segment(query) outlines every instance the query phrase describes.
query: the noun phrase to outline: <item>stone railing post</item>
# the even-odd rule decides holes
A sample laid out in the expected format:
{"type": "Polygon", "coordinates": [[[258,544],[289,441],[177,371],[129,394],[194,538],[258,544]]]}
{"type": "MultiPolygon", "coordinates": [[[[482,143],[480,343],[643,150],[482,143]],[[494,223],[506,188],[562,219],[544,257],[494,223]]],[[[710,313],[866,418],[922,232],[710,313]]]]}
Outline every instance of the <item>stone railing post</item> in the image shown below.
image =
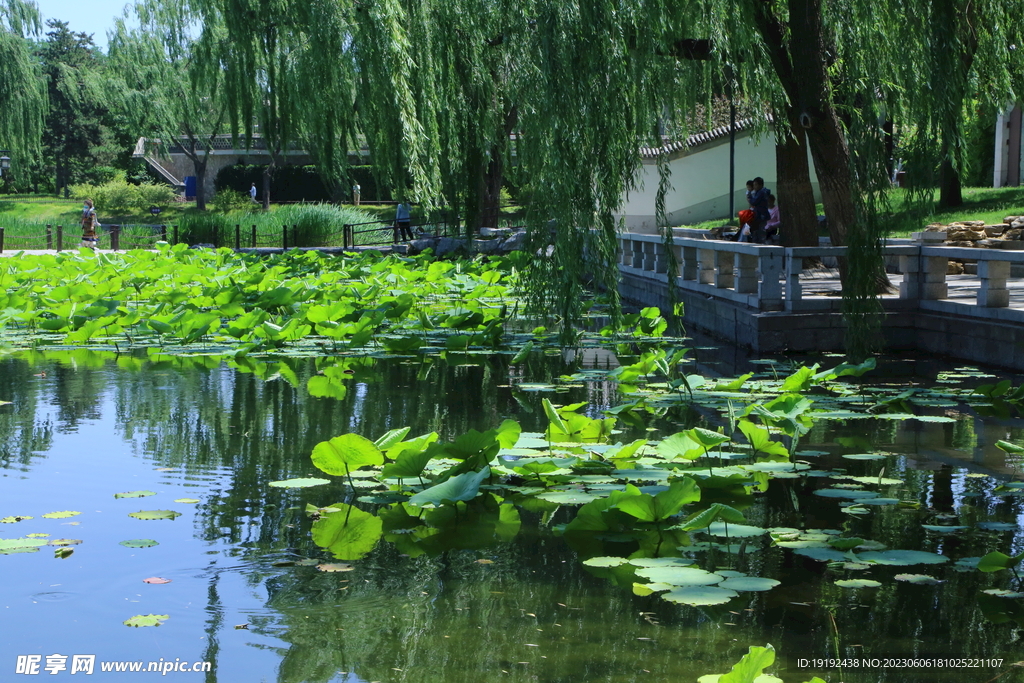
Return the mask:
{"type": "Polygon", "coordinates": [[[643,243],[633,239],[631,248],[632,254],[632,261],[629,265],[632,267],[642,270],[643,268],[643,260],[644,256],[643,251],[643,243]]]}
{"type": "Polygon", "coordinates": [[[734,253],[726,251],[715,251],[714,262],[715,266],[714,283],[717,288],[730,289],[734,286],[734,253]]]}
{"type": "Polygon", "coordinates": [[[758,277],[757,273],[758,257],[750,254],[737,253],[735,256],[734,266],[736,274],[735,290],[739,293],[752,294],[758,292],[758,277]]]}
{"type": "Polygon", "coordinates": [[[709,249],[697,249],[697,258],[698,262],[696,279],[699,284],[713,284],[715,278],[714,251],[709,249]]]}
{"type": "Polygon", "coordinates": [[[803,265],[803,258],[787,255],[786,270],[786,282],[785,299],[788,306],[792,302],[799,302],[802,298],[802,285],[800,281],[803,265]]]}
{"type": "Polygon", "coordinates": [[[900,299],[937,300],[947,298],[948,294],[948,288],[945,281],[949,258],[941,256],[921,256],[901,256],[900,263],[904,276],[903,280],[900,285],[900,299]]]}
{"type": "Polygon", "coordinates": [[[1006,261],[979,260],[977,266],[977,273],[980,279],[980,284],[977,294],[977,305],[983,307],[1007,307],[1009,303],[1009,291],[1006,285],[1010,272],[1010,263],[1006,261]]]}
{"type": "Polygon", "coordinates": [[[693,281],[698,279],[698,251],[696,247],[684,246],[681,247],[682,257],[680,263],[681,276],[683,280],[693,281]]]}
{"type": "Polygon", "coordinates": [[[783,305],[783,295],[781,282],[782,266],[784,249],[780,247],[760,247],[757,258],[758,262],[759,280],[758,297],[761,310],[781,310],[783,305]]]}

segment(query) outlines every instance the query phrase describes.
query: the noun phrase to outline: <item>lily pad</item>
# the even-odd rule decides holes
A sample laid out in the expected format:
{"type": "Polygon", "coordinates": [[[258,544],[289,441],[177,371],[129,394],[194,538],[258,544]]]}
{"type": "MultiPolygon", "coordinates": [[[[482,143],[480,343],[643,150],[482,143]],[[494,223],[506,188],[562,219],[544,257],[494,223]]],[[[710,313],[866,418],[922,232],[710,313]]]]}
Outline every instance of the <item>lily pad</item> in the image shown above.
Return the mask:
{"type": "Polygon", "coordinates": [[[200,502],[200,499],[188,498],[180,498],[172,501],[176,503],[187,504],[195,504],[200,502]]]}
{"type": "Polygon", "coordinates": [[[767,578],[745,576],[741,577],[728,578],[718,584],[719,587],[742,592],[760,592],[770,590],[776,586],[780,585],[781,581],[767,578]]]}
{"type": "Polygon", "coordinates": [[[43,518],[52,519],[58,519],[69,518],[81,514],[79,511],[57,511],[42,515],[43,518]]]}
{"type": "Polygon", "coordinates": [[[646,567],[635,570],[637,575],[658,583],[666,583],[675,586],[702,586],[716,584],[724,579],[721,575],[705,571],[701,569],[690,567],[646,567]]]}
{"type": "Polygon", "coordinates": [[[594,557],[583,561],[583,565],[594,567],[615,567],[629,562],[626,558],[618,557],[594,557]]]}
{"type": "Polygon", "coordinates": [[[863,490],[856,490],[833,488],[816,489],[813,494],[821,497],[842,498],[863,500],[869,498],[878,497],[880,493],[863,490]]]}
{"type": "Polygon", "coordinates": [[[551,491],[538,494],[537,498],[562,505],[575,505],[588,503],[601,497],[592,493],[581,491],[551,491]]]}
{"type": "Polygon", "coordinates": [[[933,525],[921,524],[922,528],[928,531],[946,533],[952,533],[965,530],[971,527],[966,526],[942,525],[933,525]]]}
{"type": "Polygon", "coordinates": [[[144,548],[159,545],[158,541],[151,539],[131,539],[119,542],[119,545],[130,548],[144,548]]]}
{"type": "Polygon", "coordinates": [[[714,522],[706,529],[706,533],[716,536],[723,537],[738,538],[759,536],[767,533],[767,530],[761,527],[737,524],[727,524],[723,522],[714,522]]]}
{"type": "Polygon", "coordinates": [[[683,558],[671,557],[665,558],[632,558],[628,560],[629,564],[639,567],[668,567],[672,566],[677,567],[683,567],[692,565],[694,561],[683,558]]]}
{"type": "Polygon", "coordinates": [[[977,527],[981,529],[995,531],[1009,531],[1018,529],[1018,525],[1014,523],[1002,522],[981,522],[976,524],[977,527]]]}
{"type": "Polygon", "coordinates": [[[896,566],[906,566],[918,564],[941,564],[949,561],[948,557],[925,551],[905,550],[888,550],[879,552],[865,552],[857,554],[857,559],[862,562],[871,562],[876,564],[896,566]]]}
{"type": "Polygon", "coordinates": [[[936,585],[943,582],[929,575],[919,574],[908,574],[902,573],[895,575],[894,578],[898,581],[919,585],[936,585]]]}
{"type": "Polygon", "coordinates": [[[305,488],[323,485],[330,483],[330,480],[319,478],[294,478],[292,479],[269,482],[268,486],[280,488],[305,488]]]}
{"type": "Polygon", "coordinates": [[[147,490],[140,490],[136,491],[132,491],[117,493],[113,494],[115,499],[128,498],[139,498],[157,495],[155,492],[147,490]]]}
{"type": "Polygon", "coordinates": [[[142,520],[161,520],[168,519],[172,520],[181,515],[183,513],[169,510],[153,510],[149,511],[140,511],[127,514],[131,517],[142,520]]]}
{"type": "Polygon", "coordinates": [[[847,553],[841,552],[832,548],[822,547],[810,547],[806,548],[798,548],[793,550],[794,554],[805,556],[817,561],[843,561],[848,559],[847,553]]]}
{"type": "Polygon", "coordinates": [[[662,595],[664,599],[670,602],[694,606],[702,606],[724,604],[738,595],[735,591],[712,586],[687,586],[685,587],[677,588],[662,595]]]}
{"type": "Polygon", "coordinates": [[[318,571],[330,573],[347,572],[355,570],[353,566],[349,564],[337,563],[325,563],[316,565],[318,571]]]}
{"type": "Polygon", "coordinates": [[[999,597],[1011,599],[1015,599],[1024,598],[1024,592],[1018,592],[1001,589],[987,589],[982,591],[982,593],[999,597]]]}
{"type": "Polygon", "coordinates": [[[845,454],[841,456],[845,459],[856,460],[884,460],[887,456],[883,454],[871,453],[862,453],[860,454],[845,454]]]}
{"type": "Polygon", "coordinates": [[[839,580],[835,581],[835,584],[841,587],[848,588],[877,588],[882,585],[880,582],[868,579],[850,579],[846,580],[839,580]]]}
{"type": "Polygon", "coordinates": [[[147,614],[149,615],[136,615],[123,622],[125,626],[136,627],[140,627],[159,626],[165,621],[169,619],[169,615],[147,614]]]}
{"type": "MultiPolygon", "coordinates": [[[[852,504],[857,505],[869,505],[878,506],[895,505],[901,502],[900,499],[876,497],[868,498],[859,497],[854,500],[852,504]]],[[[860,492],[864,494],[868,492],[860,492]]]]}
{"type": "Polygon", "coordinates": [[[0,523],[10,524],[33,519],[35,517],[29,516],[8,516],[0,519],[0,523]]]}
{"type": "Polygon", "coordinates": [[[12,539],[0,539],[0,554],[7,554],[33,552],[37,552],[39,548],[47,543],[46,540],[38,538],[16,538],[12,539]]]}

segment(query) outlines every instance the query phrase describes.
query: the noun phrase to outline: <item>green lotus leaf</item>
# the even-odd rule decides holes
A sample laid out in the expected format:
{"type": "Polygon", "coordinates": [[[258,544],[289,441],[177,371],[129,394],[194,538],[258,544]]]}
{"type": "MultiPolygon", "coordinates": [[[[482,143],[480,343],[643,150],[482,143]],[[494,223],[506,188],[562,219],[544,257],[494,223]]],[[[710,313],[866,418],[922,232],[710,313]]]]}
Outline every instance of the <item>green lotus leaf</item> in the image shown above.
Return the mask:
{"type": "Polygon", "coordinates": [[[537,495],[537,498],[562,505],[575,505],[587,503],[602,497],[596,494],[584,491],[547,491],[537,495]]]}
{"type": "Polygon", "coordinates": [[[843,561],[848,559],[848,554],[831,548],[823,547],[807,547],[805,548],[797,548],[793,550],[794,554],[805,556],[817,561],[843,561]]]}
{"type": "Polygon", "coordinates": [[[919,585],[935,585],[943,582],[929,575],[919,574],[908,574],[902,573],[895,575],[894,578],[898,581],[919,585]]]}
{"type": "Polygon", "coordinates": [[[1024,592],[1019,592],[1002,589],[987,589],[980,592],[986,594],[1009,599],[1017,599],[1024,598],[1024,592]]]}
{"type": "Polygon", "coordinates": [[[728,578],[718,584],[719,587],[740,592],[760,592],[770,590],[776,586],[780,585],[781,581],[767,578],[745,576],[741,577],[728,578]]]}
{"type": "Polygon", "coordinates": [[[629,562],[625,557],[594,557],[583,561],[583,565],[594,567],[614,567],[626,564],[629,562]]]}
{"type": "Polygon", "coordinates": [[[699,586],[716,584],[724,579],[721,575],[692,567],[670,567],[647,567],[636,569],[636,574],[653,582],[670,584],[676,586],[699,586]]]}
{"type": "Polygon", "coordinates": [[[693,561],[685,558],[671,557],[664,557],[662,558],[631,558],[627,561],[633,566],[646,568],[655,567],[688,567],[692,565],[693,561]]]}
{"type": "Polygon", "coordinates": [[[119,542],[119,545],[130,548],[143,548],[156,546],[160,544],[156,540],[148,539],[132,539],[119,542]]]}
{"type": "Polygon", "coordinates": [[[305,488],[329,484],[330,480],[319,478],[294,478],[292,479],[269,482],[268,486],[282,488],[305,488]]]}
{"type": "Polygon", "coordinates": [[[145,490],[135,491],[123,492],[114,494],[114,499],[127,498],[141,498],[156,495],[156,492],[145,490]]]}
{"type": "Polygon", "coordinates": [[[163,615],[150,614],[146,615],[136,615],[123,622],[125,626],[136,627],[141,627],[158,626],[169,619],[169,615],[163,615]]]}
{"type": "Polygon", "coordinates": [[[152,510],[150,511],[141,511],[129,513],[129,516],[137,519],[150,521],[153,520],[163,520],[168,519],[172,520],[181,515],[182,513],[170,510],[152,510]]]}
{"type": "Polygon", "coordinates": [[[880,582],[868,579],[851,579],[847,580],[839,580],[835,581],[835,584],[841,587],[848,588],[876,588],[882,585],[880,582]]]}
{"type": "Polygon", "coordinates": [[[52,519],[59,519],[68,518],[82,514],[77,511],[56,511],[58,512],[53,512],[42,515],[43,518],[52,519]]]}
{"type": "Polygon", "coordinates": [[[857,560],[863,562],[869,562],[877,564],[896,566],[907,566],[917,564],[941,564],[949,561],[948,557],[925,551],[905,550],[887,550],[879,552],[865,552],[857,554],[857,560]]]}
{"type": "Polygon", "coordinates": [[[734,591],[712,586],[701,585],[699,586],[689,586],[677,588],[662,595],[662,598],[670,602],[694,606],[704,606],[722,604],[727,602],[739,594],[734,591]]]}
{"type": "Polygon", "coordinates": [[[856,460],[884,460],[887,456],[883,454],[871,453],[862,453],[860,454],[846,454],[841,456],[845,459],[856,460]]]}
{"type": "Polygon", "coordinates": [[[361,559],[373,549],[383,533],[383,521],[378,517],[353,506],[343,503],[337,503],[329,507],[335,511],[323,515],[312,525],[312,538],[315,544],[330,551],[336,559],[351,561],[361,559]]]}
{"type": "Polygon", "coordinates": [[[0,523],[7,523],[5,524],[16,523],[22,521],[30,520],[35,517],[29,516],[8,516],[0,519],[0,523]]]}
{"type": "Polygon", "coordinates": [[[485,479],[489,478],[491,473],[489,467],[485,467],[477,472],[467,472],[451,477],[442,483],[419,492],[409,499],[410,504],[420,506],[430,504],[439,506],[447,502],[468,501],[480,494],[480,486],[485,479]]]}
{"type": "Polygon", "coordinates": [[[842,498],[862,500],[870,498],[878,497],[880,493],[863,490],[857,490],[834,488],[816,489],[813,494],[821,497],[842,498]]]}
{"type": "Polygon", "coordinates": [[[317,444],[314,448],[311,456],[313,464],[325,473],[337,476],[346,475],[353,471],[366,466],[378,466],[384,463],[384,458],[379,448],[371,441],[357,434],[345,434],[317,444]]]}
{"type": "Polygon", "coordinates": [[[172,501],[176,503],[189,504],[195,504],[200,502],[200,499],[190,498],[179,498],[172,501]]]}
{"type": "Polygon", "coordinates": [[[735,524],[729,524],[722,522],[715,522],[708,526],[706,532],[715,536],[735,538],[741,538],[759,536],[768,533],[766,529],[755,526],[735,524]]]}
{"type": "Polygon", "coordinates": [[[0,539],[0,554],[8,554],[30,552],[37,552],[39,547],[46,545],[48,541],[38,538],[27,538],[0,539]]]}

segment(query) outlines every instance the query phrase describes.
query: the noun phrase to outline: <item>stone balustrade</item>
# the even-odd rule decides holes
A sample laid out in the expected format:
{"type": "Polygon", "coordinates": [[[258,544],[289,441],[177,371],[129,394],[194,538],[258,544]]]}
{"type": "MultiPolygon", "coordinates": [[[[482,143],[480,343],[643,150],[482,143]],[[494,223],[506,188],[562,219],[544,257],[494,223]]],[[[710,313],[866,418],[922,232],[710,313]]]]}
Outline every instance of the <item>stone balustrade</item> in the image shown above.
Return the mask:
{"type": "MultiPolygon", "coordinates": [[[[670,278],[679,289],[742,305],[755,311],[839,312],[841,304],[841,290],[836,276],[830,278],[819,271],[811,278],[805,268],[808,263],[832,262],[846,255],[848,248],[827,246],[790,248],[687,237],[673,237],[671,259],[660,235],[620,233],[620,269],[623,273],[668,283],[670,278]]],[[[897,262],[901,278],[898,296],[883,297],[887,309],[922,309],[993,318],[992,309],[1006,309],[999,319],[1024,321],[1024,311],[1011,308],[1009,281],[1012,268],[1024,268],[1024,251],[937,246],[897,239],[882,249],[889,262],[897,262]],[[950,258],[977,262],[977,293],[974,301],[950,300],[947,271],[950,258]]],[[[972,286],[975,280],[961,277],[957,284],[961,289],[972,286]]]]}

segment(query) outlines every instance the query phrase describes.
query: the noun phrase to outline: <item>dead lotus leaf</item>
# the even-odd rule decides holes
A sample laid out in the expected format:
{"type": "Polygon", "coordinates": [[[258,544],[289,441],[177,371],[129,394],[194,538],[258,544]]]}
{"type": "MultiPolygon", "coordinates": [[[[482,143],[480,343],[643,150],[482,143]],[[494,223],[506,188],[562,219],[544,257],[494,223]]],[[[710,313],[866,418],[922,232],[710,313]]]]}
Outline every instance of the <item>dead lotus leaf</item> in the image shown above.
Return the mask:
{"type": "Polygon", "coordinates": [[[321,564],[318,564],[316,568],[320,571],[325,572],[346,572],[351,571],[355,568],[352,565],[340,563],[325,563],[321,564]]]}

